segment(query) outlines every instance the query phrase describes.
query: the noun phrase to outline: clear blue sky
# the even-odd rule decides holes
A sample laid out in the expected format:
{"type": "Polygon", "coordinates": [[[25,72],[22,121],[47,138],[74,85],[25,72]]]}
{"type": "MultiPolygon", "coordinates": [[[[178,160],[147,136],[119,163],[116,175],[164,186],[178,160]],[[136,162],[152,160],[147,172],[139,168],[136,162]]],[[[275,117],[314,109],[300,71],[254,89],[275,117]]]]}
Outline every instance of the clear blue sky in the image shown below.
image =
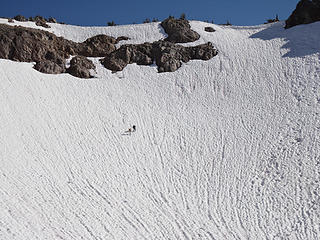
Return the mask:
{"type": "Polygon", "coordinates": [[[101,26],[112,20],[118,24],[142,23],[145,18],[157,18],[161,21],[170,15],[178,17],[185,12],[187,19],[206,20],[213,21],[219,24],[228,21],[235,25],[253,25],[262,24],[267,19],[274,18],[277,13],[281,21],[287,19],[294,9],[299,0],[271,0],[267,1],[247,0],[223,0],[219,1],[211,0],[163,0],[159,1],[143,0],[55,0],[48,1],[42,0],[2,0],[0,8],[0,16],[5,17],[12,17],[18,14],[21,14],[28,17],[38,15],[46,17],[53,16],[59,21],[65,22],[69,24],[82,25],[88,26],[93,25],[101,26]]]}

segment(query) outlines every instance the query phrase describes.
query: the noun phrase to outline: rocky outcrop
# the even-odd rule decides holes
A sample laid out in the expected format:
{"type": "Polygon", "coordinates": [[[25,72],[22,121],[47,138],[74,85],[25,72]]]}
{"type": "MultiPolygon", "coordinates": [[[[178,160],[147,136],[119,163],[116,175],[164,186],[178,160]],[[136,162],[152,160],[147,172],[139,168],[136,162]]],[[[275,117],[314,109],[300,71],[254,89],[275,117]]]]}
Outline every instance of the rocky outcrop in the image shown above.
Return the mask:
{"type": "Polygon", "coordinates": [[[90,71],[92,68],[94,71],[95,67],[92,61],[83,56],[77,56],[73,58],[72,59],[70,62],[70,66],[67,70],[68,73],[74,76],[81,78],[92,78],[90,71]]]}
{"type": "Polygon", "coordinates": [[[45,28],[52,28],[46,23],[47,22],[42,20],[38,20],[34,23],[38,26],[41,26],[45,28]]]}
{"type": "Polygon", "coordinates": [[[132,45],[124,45],[103,59],[102,58],[101,62],[106,68],[115,72],[123,70],[128,64],[135,63],[139,65],[151,65],[154,61],[158,67],[158,72],[171,72],[175,71],[180,68],[183,62],[187,62],[193,59],[197,59],[208,60],[215,56],[218,53],[211,43],[204,44],[193,47],[184,47],[170,42],[164,41],[155,41],[157,42],[132,45]]]}
{"type": "Polygon", "coordinates": [[[318,21],[320,21],[320,0],[302,0],[297,4],[296,8],[286,21],[285,29],[286,28],[287,29],[294,26],[302,24],[307,24],[312,23],[318,21]]]}
{"type": "Polygon", "coordinates": [[[110,54],[108,56],[101,60],[101,63],[108,69],[114,71],[120,71],[129,64],[136,63],[139,65],[148,65],[152,64],[153,61],[152,56],[152,44],[150,43],[143,43],[145,44],[141,44],[123,45],[118,49],[110,54]]]}
{"type": "Polygon", "coordinates": [[[51,23],[58,23],[56,19],[52,17],[49,17],[48,22],[51,23]]]}
{"type": "Polygon", "coordinates": [[[216,30],[211,27],[205,27],[204,31],[205,30],[207,32],[215,32],[216,30]]]}
{"type": "MultiPolygon", "coordinates": [[[[88,57],[104,57],[116,49],[115,44],[117,43],[117,39],[106,35],[99,35],[88,39],[82,43],[76,43],[57,36],[49,32],[36,29],[28,28],[17,26],[11,26],[4,24],[0,24],[0,58],[24,62],[37,62],[34,68],[41,72],[54,74],[66,72],[65,64],[70,55],[82,55],[88,57]]],[[[82,74],[77,75],[87,77],[87,73],[82,74]]],[[[43,20],[40,16],[35,20],[43,20]]],[[[71,69],[73,73],[77,71],[71,69]]]]}
{"type": "Polygon", "coordinates": [[[24,22],[28,20],[24,17],[25,16],[20,15],[18,15],[14,17],[14,20],[24,22]]]}
{"type": "MultiPolygon", "coordinates": [[[[130,39],[123,36],[115,38],[105,35],[98,35],[88,39],[80,44],[57,36],[52,33],[46,31],[18,26],[12,26],[4,24],[0,24],[0,58],[24,62],[36,62],[34,68],[41,72],[55,74],[67,72],[75,76],[82,78],[91,78],[90,70],[95,68],[94,64],[85,57],[105,57],[100,61],[106,68],[115,71],[121,71],[129,64],[135,63],[139,65],[150,65],[155,62],[158,67],[158,72],[172,72],[177,70],[183,63],[195,59],[209,60],[217,54],[217,50],[213,47],[211,43],[204,44],[193,47],[185,47],[166,40],[157,41],[152,43],[136,44],[126,44],[117,49],[115,45],[120,41],[130,39]],[[66,70],[66,61],[71,55],[78,55],[71,60],[70,67],[66,70]]],[[[35,21],[43,21],[43,17],[36,17],[35,21]]],[[[180,19],[178,21],[185,21],[180,19]]]]}
{"type": "Polygon", "coordinates": [[[75,43],[56,36],[53,34],[45,31],[17,26],[11,26],[3,24],[0,24],[0,58],[8,59],[16,61],[27,62],[38,62],[44,60],[50,60],[46,57],[52,58],[52,52],[56,56],[60,56],[55,59],[65,59],[69,56],[71,47],[75,43]]]}
{"type": "Polygon", "coordinates": [[[89,57],[104,57],[115,50],[116,48],[115,43],[116,45],[117,41],[115,38],[105,35],[98,35],[88,39],[82,43],[78,45],[77,53],[84,56],[89,57]]]}
{"type": "Polygon", "coordinates": [[[161,22],[161,25],[164,29],[168,36],[165,40],[173,43],[182,43],[193,42],[199,39],[200,35],[196,32],[192,30],[190,25],[188,21],[184,19],[176,19],[172,17],[170,17],[161,22]]]}
{"type": "Polygon", "coordinates": [[[193,47],[185,47],[167,42],[163,41],[153,42],[153,54],[156,64],[158,67],[158,72],[173,72],[180,68],[183,62],[185,63],[191,60],[195,59],[208,60],[212,58],[217,55],[218,51],[213,47],[212,43],[209,42],[205,44],[200,45],[193,47]]]}

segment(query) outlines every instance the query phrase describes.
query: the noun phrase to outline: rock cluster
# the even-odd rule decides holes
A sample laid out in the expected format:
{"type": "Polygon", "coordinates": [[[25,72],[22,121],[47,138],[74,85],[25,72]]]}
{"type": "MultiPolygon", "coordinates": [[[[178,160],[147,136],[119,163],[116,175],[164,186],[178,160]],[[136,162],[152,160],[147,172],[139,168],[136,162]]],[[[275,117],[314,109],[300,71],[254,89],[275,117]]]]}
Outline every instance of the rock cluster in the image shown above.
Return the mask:
{"type": "MultiPolygon", "coordinates": [[[[57,36],[49,32],[36,29],[27,28],[19,26],[11,26],[4,24],[0,24],[0,58],[24,62],[36,62],[35,69],[44,73],[51,73],[55,74],[59,73],[63,73],[67,71],[65,66],[67,57],[68,59],[70,55],[81,55],[87,57],[101,57],[105,56],[116,49],[115,45],[118,41],[117,39],[104,35],[99,35],[88,39],[82,43],[76,43],[57,36]]],[[[82,77],[91,77],[87,74],[78,74],[82,77]]],[[[83,64],[83,61],[75,60],[75,64],[79,63],[83,64]]],[[[125,39],[127,38],[122,37],[118,40],[125,39]]],[[[72,70],[73,73],[77,71],[72,70]]]]}
{"type": "Polygon", "coordinates": [[[18,15],[14,17],[14,20],[24,22],[28,20],[24,17],[25,16],[20,15],[18,15]]]}
{"type": "Polygon", "coordinates": [[[46,23],[58,23],[56,19],[52,17],[51,17],[47,19],[41,16],[31,17],[27,18],[21,15],[18,15],[13,18],[13,19],[17,21],[26,22],[24,21],[29,21],[36,22],[34,23],[38,26],[41,26],[46,28],[50,28],[50,26],[46,23]]]}
{"type": "Polygon", "coordinates": [[[204,44],[193,47],[186,47],[179,45],[166,41],[155,41],[157,42],[132,45],[124,45],[100,61],[106,68],[111,70],[115,72],[123,70],[128,64],[135,63],[139,65],[151,65],[154,61],[158,67],[158,72],[171,72],[175,71],[180,68],[183,62],[187,62],[194,59],[208,60],[215,56],[218,52],[211,43],[204,44]]]}
{"type": "MultiPolygon", "coordinates": [[[[208,60],[215,56],[218,52],[211,43],[204,44],[192,47],[185,47],[174,43],[180,42],[191,42],[200,38],[199,34],[191,30],[188,20],[169,18],[160,23],[168,34],[168,38],[151,43],[122,45],[120,48],[116,49],[116,44],[120,41],[130,39],[124,36],[116,38],[105,35],[98,35],[90,38],[81,43],[77,43],[57,36],[49,32],[36,29],[0,24],[0,58],[24,62],[36,62],[34,68],[40,72],[52,74],[64,73],[66,72],[81,78],[91,78],[90,70],[95,68],[94,64],[85,57],[102,57],[101,62],[106,68],[115,72],[123,70],[128,64],[135,63],[139,65],[150,65],[155,62],[158,67],[158,72],[171,72],[175,71],[185,62],[195,59],[208,60]],[[69,68],[66,68],[66,60],[71,56],[75,56],[71,61],[69,68]]],[[[45,27],[46,21],[43,17],[37,16],[33,20],[45,27]]],[[[14,19],[25,20],[22,16],[18,16],[14,19]]],[[[50,21],[54,22],[56,20],[52,19],[50,21]]]]}
{"type": "Polygon", "coordinates": [[[168,36],[166,39],[151,43],[137,44],[123,45],[118,49],[112,52],[100,61],[108,69],[114,72],[123,70],[128,64],[135,63],[139,65],[150,65],[155,62],[158,67],[158,72],[171,72],[175,71],[184,63],[194,59],[208,60],[215,56],[218,52],[211,43],[204,44],[193,47],[186,47],[174,44],[177,43],[183,43],[196,41],[200,38],[199,34],[192,30],[188,21],[184,19],[175,19],[172,17],[167,18],[161,24],[168,36]]]}
{"type": "Polygon", "coordinates": [[[40,16],[36,16],[34,19],[35,23],[37,26],[41,26],[45,28],[51,28],[47,23],[47,21],[44,17],[40,16]]]}
{"type": "Polygon", "coordinates": [[[176,19],[172,17],[170,17],[161,22],[161,25],[164,29],[168,36],[165,40],[170,42],[177,43],[182,43],[193,42],[199,39],[200,35],[196,32],[192,30],[190,25],[188,21],[184,19],[176,19]]]}
{"type": "Polygon", "coordinates": [[[320,0],[302,0],[297,4],[296,8],[289,17],[286,21],[285,29],[286,28],[287,29],[296,25],[312,23],[318,21],[320,21],[320,0]]]}

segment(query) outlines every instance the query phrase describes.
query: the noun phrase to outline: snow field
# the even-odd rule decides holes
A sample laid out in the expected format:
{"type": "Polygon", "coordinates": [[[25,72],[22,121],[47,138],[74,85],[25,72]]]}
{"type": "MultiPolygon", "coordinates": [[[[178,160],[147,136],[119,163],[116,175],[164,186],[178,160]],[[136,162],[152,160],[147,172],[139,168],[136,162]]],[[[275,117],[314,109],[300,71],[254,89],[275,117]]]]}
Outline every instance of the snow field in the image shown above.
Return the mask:
{"type": "MultiPolygon", "coordinates": [[[[208,61],[190,61],[173,73],[157,73],[156,67],[130,65],[120,72],[114,74],[100,65],[98,59],[93,59],[97,65],[96,78],[87,80],[79,79],[66,74],[46,75],[32,69],[32,64],[0,60],[0,239],[291,239],[318,239],[320,235],[319,217],[320,135],[319,107],[320,102],[319,23],[299,26],[284,31],[282,23],[249,27],[227,27],[192,21],[190,26],[202,36],[200,40],[184,45],[194,45],[210,41],[218,48],[220,54],[208,61]],[[138,130],[129,136],[122,134],[134,124],[138,130]],[[218,31],[209,34],[202,29],[209,24],[218,31]]],[[[111,27],[81,27],[53,24],[49,31],[75,41],[82,41],[101,32],[114,36],[128,36],[132,39],[123,43],[139,43],[166,38],[158,23],[147,24],[111,27]]]]}

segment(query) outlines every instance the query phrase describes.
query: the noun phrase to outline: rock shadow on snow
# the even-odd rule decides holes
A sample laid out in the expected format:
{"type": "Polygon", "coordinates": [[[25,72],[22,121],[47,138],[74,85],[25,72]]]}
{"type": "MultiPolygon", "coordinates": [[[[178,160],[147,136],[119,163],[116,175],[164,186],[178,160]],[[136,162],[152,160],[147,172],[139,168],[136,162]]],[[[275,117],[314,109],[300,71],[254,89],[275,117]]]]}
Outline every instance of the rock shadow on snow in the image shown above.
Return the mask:
{"type": "Polygon", "coordinates": [[[286,43],[281,47],[284,49],[288,49],[289,51],[281,57],[287,57],[291,58],[298,57],[303,57],[309,55],[315,54],[319,54],[320,50],[320,22],[295,26],[289,29],[285,29],[283,21],[278,23],[274,23],[267,28],[250,36],[250,38],[256,39],[267,40],[265,41],[276,39],[285,39],[286,43]]]}

